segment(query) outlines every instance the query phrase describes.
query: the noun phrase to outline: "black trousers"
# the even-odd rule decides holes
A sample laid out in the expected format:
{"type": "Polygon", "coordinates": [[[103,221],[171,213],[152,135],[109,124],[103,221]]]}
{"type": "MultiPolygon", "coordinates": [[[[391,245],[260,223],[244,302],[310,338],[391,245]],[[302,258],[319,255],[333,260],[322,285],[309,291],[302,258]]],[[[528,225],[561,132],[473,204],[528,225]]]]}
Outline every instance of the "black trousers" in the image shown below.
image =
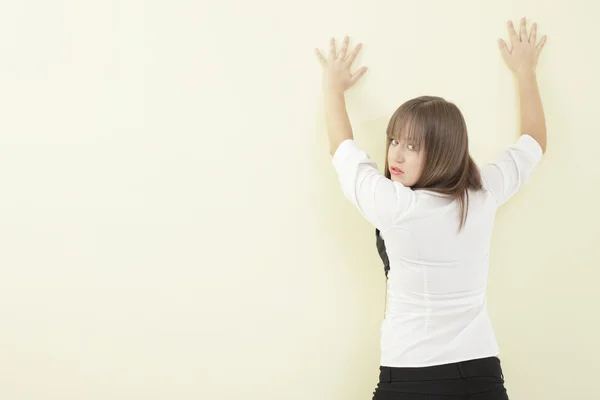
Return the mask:
{"type": "Polygon", "coordinates": [[[372,400],[509,400],[504,384],[504,377],[498,356],[479,359],[435,366],[410,368],[406,367],[392,367],[380,366],[379,381],[372,400]]]}

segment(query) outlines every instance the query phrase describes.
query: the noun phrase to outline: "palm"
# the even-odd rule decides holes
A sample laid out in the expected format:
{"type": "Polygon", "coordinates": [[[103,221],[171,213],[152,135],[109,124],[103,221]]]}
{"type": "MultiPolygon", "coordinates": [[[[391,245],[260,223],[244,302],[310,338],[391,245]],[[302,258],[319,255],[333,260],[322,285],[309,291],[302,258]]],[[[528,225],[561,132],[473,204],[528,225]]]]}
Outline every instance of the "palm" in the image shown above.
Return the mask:
{"type": "Polygon", "coordinates": [[[349,37],[346,35],[339,53],[336,50],[335,38],[331,39],[328,59],[324,58],[319,49],[315,49],[318,58],[323,70],[323,81],[325,88],[334,90],[345,91],[354,85],[364,74],[368,68],[363,67],[353,74],[349,71],[362,46],[360,43],[356,45],[353,51],[348,54],[349,37]]]}
{"type": "Polygon", "coordinates": [[[537,24],[533,24],[529,35],[527,34],[526,23],[526,19],[522,18],[520,22],[520,31],[518,35],[515,30],[513,24],[509,21],[507,25],[512,48],[509,50],[507,44],[500,38],[499,44],[503,59],[511,70],[516,73],[535,71],[541,51],[546,41],[545,35],[536,46],[537,36],[537,24]]]}

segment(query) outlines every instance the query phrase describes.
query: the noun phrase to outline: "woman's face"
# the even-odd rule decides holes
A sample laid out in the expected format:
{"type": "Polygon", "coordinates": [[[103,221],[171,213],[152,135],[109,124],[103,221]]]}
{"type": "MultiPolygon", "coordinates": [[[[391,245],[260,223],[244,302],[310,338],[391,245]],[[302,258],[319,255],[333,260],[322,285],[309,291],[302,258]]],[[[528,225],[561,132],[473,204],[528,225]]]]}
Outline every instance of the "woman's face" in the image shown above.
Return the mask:
{"type": "Polygon", "coordinates": [[[411,143],[401,139],[392,139],[389,146],[387,158],[388,160],[388,166],[392,181],[399,182],[404,186],[409,187],[413,186],[419,179],[423,170],[424,158],[424,152],[411,143]]]}

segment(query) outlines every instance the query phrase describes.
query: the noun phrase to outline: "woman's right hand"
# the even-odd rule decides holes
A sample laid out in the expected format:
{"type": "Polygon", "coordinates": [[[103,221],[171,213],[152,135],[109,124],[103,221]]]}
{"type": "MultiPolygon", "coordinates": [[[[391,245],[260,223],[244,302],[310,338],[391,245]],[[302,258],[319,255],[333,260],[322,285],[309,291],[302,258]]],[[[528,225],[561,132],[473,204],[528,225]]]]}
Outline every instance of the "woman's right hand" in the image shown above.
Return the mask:
{"type": "Polygon", "coordinates": [[[511,21],[508,21],[507,26],[512,48],[510,51],[505,41],[501,39],[498,41],[502,56],[507,65],[518,77],[524,74],[535,73],[538,59],[543,47],[546,42],[546,35],[544,35],[536,47],[537,33],[537,24],[533,23],[529,36],[527,35],[526,24],[526,19],[524,16],[520,22],[520,31],[518,36],[511,21]]]}

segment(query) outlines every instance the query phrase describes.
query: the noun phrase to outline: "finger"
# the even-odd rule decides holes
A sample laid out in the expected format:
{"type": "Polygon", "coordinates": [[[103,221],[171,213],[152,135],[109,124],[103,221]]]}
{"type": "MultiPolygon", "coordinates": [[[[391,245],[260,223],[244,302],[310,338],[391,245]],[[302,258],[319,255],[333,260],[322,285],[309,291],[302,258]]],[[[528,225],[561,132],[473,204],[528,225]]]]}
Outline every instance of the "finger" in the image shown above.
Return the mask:
{"type": "Polygon", "coordinates": [[[526,28],[526,19],[524,16],[520,21],[520,38],[521,42],[526,43],[528,42],[528,40],[526,28]]]}
{"type": "Polygon", "coordinates": [[[355,74],[352,75],[351,80],[351,86],[355,84],[367,71],[368,68],[366,67],[362,67],[362,68],[358,70],[355,74]]]}
{"type": "Polygon", "coordinates": [[[329,57],[332,61],[333,60],[337,58],[336,51],[336,47],[335,38],[332,37],[330,40],[330,44],[329,57]]]}
{"type": "Polygon", "coordinates": [[[538,24],[534,23],[531,28],[529,40],[530,43],[535,44],[537,41],[536,37],[537,35],[537,25],[538,24]]]}
{"type": "Polygon", "coordinates": [[[315,49],[315,53],[322,67],[325,67],[326,65],[326,60],[319,49],[315,49]]]}
{"type": "Polygon", "coordinates": [[[508,21],[507,25],[508,29],[508,31],[511,43],[511,47],[514,48],[515,44],[516,44],[520,41],[514,28],[512,21],[508,21]]]}
{"type": "Polygon", "coordinates": [[[349,37],[347,36],[345,36],[342,46],[341,50],[338,57],[342,60],[344,60],[345,59],[349,43],[349,37]]]}
{"type": "Polygon", "coordinates": [[[354,62],[356,58],[362,47],[362,43],[358,43],[355,48],[348,56],[345,61],[345,63],[349,66],[354,62]]]}
{"type": "Polygon", "coordinates": [[[511,53],[511,52],[508,48],[507,44],[506,43],[503,39],[499,39],[498,42],[499,47],[501,52],[502,57],[506,60],[507,60],[511,53]]]}
{"type": "Polygon", "coordinates": [[[540,41],[540,42],[536,47],[536,52],[538,56],[541,52],[547,40],[547,36],[545,34],[540,41]]]}

